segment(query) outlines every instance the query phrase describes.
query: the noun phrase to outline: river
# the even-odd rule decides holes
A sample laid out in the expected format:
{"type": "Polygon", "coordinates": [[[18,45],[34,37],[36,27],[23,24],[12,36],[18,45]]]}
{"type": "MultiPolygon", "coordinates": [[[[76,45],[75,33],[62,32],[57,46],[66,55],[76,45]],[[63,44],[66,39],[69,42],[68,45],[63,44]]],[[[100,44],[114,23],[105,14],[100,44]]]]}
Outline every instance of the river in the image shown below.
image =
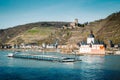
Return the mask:
{"type": "MultiPolygon", "coordinates": [[[[1,50],[0,53],[0,80],[120,80],[120,56],[118,55],[109,55],[103,56],[93,55],[79,56],[79,58],[83,61],[71,62],[67,63],[55,62],[43,61],[37,60],[23,59],[17,58],[13,58],[7,57],[7,54],[12,52],[13,51],[1,50]]],[[[49,54],[59,55],[58,53],[46,53],[49,54]]],[[[37,52],[32,52],[30,51],[30,53],[37,54],[40,54],[37,52]]],[[[29,53],[29,52],[23,52],[25,53],[29,53]]]]}

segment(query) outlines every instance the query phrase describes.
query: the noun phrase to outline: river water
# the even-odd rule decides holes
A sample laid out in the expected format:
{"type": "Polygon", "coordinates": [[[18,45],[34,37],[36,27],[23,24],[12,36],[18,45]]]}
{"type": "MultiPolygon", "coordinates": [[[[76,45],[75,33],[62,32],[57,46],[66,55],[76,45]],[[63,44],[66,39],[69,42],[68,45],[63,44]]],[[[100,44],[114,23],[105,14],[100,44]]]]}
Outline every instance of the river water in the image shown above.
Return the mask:
{"type": "MultiPolygon", "coordinates": [[[[82,61],[72,62],[67,63],[53,62],[46,61],[34,60],[26,59],[14,58],[10,58],[6,56],[9,53],[11,53],[11,51],[3,50],[5,51],[0,51],[0,80],[120,80],[120,56],[112,55],[100,56],[96,55],[92,56],[88,55],[84,56],[79,56],[80,59],[82,59],[82,61]]],[[[52,54],[59,55],[58,53],[49,53],[47,54],[52,54]]],[[[38,52],[37,52],[31,52],[29,53],[38,54],[38,52]]]]}

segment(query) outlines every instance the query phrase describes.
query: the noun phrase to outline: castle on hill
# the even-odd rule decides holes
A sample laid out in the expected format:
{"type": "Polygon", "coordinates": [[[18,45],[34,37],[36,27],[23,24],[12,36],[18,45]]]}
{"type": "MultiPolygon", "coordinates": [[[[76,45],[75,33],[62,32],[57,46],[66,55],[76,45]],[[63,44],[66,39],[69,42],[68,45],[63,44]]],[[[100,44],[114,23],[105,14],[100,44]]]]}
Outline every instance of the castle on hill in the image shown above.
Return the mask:
{"type": "Polygon", "coordinates": [[[78,27],[79,26],[78,19],[75,19],[73,23],[72,21],[69,25],[65,25],[64,24],[63,29],[74,29],[78,27]]]}

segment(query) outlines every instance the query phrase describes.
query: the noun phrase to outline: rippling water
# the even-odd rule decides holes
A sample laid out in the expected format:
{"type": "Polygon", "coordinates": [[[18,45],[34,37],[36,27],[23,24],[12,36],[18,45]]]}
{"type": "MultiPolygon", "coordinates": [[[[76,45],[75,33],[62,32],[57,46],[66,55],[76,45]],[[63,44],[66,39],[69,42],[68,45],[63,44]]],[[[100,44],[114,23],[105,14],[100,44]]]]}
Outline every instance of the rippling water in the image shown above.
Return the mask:
{"type": "MultiPolygon", "coordinates": [[[[7,54],[11,52],[12,51],[0,51],[0,80],[120,80],[120,56],[111,55],[107,56],[80,56],[79,58],[83,60],[81,61],[80,61],[72,63],[68,63],[52,62],[44,61],[34,60],[26,59],[10,58],[6,56],[7,54]]],[[[54,53],[49,53],[47,54],[53,54],[58,55],[60,54],[54,53]]],[[[33,54],[38,54],[37,52],[33,52],[33,54]]]]}

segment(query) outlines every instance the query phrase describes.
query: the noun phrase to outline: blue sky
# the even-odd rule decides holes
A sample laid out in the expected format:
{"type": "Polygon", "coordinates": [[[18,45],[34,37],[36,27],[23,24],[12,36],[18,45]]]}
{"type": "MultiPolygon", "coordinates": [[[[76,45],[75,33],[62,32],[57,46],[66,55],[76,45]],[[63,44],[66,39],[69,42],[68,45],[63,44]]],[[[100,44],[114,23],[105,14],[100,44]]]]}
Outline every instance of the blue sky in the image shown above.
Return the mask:
{"type": "Polygon", "coordinates": [[[83,23],[88,21],[88,22],[96,20],[107,17],[109,15],[114,12],[116,12],[120,11],[120,0],[0,0],[0,29],[2,29],[15,26],[33,22],[48,21],[63,21],[70,22],[77,18],[79,19],[79,23],[83,23]]]}

